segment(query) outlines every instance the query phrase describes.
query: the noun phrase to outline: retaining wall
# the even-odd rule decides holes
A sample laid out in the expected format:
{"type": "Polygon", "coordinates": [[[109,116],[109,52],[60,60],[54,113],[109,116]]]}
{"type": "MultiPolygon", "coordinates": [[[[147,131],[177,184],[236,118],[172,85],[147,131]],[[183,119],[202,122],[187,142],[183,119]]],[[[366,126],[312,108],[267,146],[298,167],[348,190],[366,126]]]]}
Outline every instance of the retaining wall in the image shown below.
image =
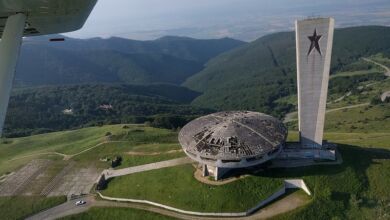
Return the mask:
{"type": "Polygon", "coordinates": [[[284,186],[279,190],[266,199],[261,201],[259,204],[245,212],[229,213],[213,213],[201,212],[187,211],[150,201],[146,200],[141,200],[122,198],[117,198],[105,196],[98,192],[97,192],[102,199],[113,201],[122,202],[127,202],[145,204],[161,208],[179,213],[195,216],[199,216],[222,217],[241,217],[248,216],[252,214],[261,208],[269,204],[286,193],[286,189],[299,188],[305,191],[308,195],[312,195],[310,191],[302,179],[294,179],[290,180],[284,180],[284,186]]]}

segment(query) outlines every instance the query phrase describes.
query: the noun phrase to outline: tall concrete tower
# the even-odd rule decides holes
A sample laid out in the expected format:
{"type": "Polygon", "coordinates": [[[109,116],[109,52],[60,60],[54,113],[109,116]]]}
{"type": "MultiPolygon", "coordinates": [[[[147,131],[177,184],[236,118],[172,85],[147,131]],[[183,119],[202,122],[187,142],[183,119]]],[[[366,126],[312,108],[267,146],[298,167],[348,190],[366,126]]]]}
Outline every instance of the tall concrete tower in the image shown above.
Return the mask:
{"type": "Polygon", "coordinates": [[[315,19],[308,19],[300,21],[296,21],[296,37],[297,59],[298,105],[299,127],[301,145],[306,148],[321,148],[323,141],[323,135],[325,115],[327,99],[329,76],[333,41],[334,27],[334,18],[317,18],[315,19]]]}

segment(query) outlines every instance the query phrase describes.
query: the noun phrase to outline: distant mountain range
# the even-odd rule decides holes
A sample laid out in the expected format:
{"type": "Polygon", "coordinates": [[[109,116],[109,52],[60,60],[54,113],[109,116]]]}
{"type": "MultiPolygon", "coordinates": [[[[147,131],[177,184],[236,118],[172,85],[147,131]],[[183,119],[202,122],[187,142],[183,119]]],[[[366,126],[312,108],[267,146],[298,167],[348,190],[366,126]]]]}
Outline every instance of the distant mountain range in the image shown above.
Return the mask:
{"type": "MultiPolygon", "coordinates": [[[[67,38],[65,42],[50,43],[48,37],[30,38],[25,40],[15,81],[16,86],[12,96],[6,122],[6,134],[10,137],[79,127],[89,125],[129,122],[142,122],[149,121],[171,128],[180,127],[185,122],[195,116],[219,110],[250,110],[263,112],[281,118],[287,113],[295,110],[294,97],[296,93],[295,37],[293,32],[283,32],[266,36],[250,43],[246,43],[231,39],[205,40],[177,37],[167,37],[152,41],[136,41],[118,38],[82,40],[67,38]],[[97,107],[104,104],[115,106],[113,111],[102,111],[97,107]],[[73,109],[73,115],[62,114],[64,109],[73,109]]],[[[390,57],[390,27],[368,26],[338,29],[335,33],[333,58],[331,72],[344,71],[356,71],[366,67],[356,63],[361,58],[380,53],[390,57]]],[[[346,88],[348,79],[343,79],[336,82],[330,82],[330,92],[335,90],[350,91],[346,88]]]]}
{"type": "Polygon", "coordinates": [[[26,39],[23,44],[20,61],[17,70],[15,81],[15,86],[62,85],[66,84],[95,83],[134,83],[138,84],[161,83],[181,84],[185,79],[202,70],[205,63],[210,59],[222,53],[245,44],[244,42],[227,38],[212,40],[200,40],[182,37],[165,37],[152,41],[138,41],[119,38],[111,38],[107,39],[95,38],[86,40],[66,38],[64,42],[49,42],[49,37],[35,37],[26,39]]]}

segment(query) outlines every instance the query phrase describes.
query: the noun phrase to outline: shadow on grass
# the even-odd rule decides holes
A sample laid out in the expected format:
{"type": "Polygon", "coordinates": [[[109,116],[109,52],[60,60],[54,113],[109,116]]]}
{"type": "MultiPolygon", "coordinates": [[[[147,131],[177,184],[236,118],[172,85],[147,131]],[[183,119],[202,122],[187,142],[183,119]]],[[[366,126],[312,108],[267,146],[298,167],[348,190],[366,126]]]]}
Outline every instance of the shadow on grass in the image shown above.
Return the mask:
{"type": "Polygon", "coordinates": [[[310,189],[314,192],[314,196],[324,197],[327,190],[328,190],[331,201],[338,201],[344,204],[344,207],[348,207],[350,198],[352,194],[358,195],[361,194],[369,189],[369,181],[367,175],[367,169],[372,165],[378,163],[374,160],[390,159],[390,151],[385,149],[368,148],[364,148],[348,145],[341,145],[340,143],[338,149],[343,159],[343,163],[339,165],[317,165],[308,167],[288,168],[282,168],[268,169],[263,172],[255,174],[258,176],[276,178],[301,178],[305,180],[310,189]]]}
{"type": "Polygon", "coordinates": [[[363,174],[370,165],[376,163],[375,160],[382,159],[390,159],[390,150],[384,149],[368,148],[364,148],[348,145],[338,145],[338,149],[343,159],[343,163],[338,165],[317,165],[305,167],[289,168],[277,168],[267,169],[254,175],[258,176],[280,178],[293,178],[309,176],[328,175],[332,175],[336,174],[341,173],[347,169],[351,169],[358,172],[363,174]]]}
{"type": "MultiPolygon", "coordinates": [[[[333,164],[325,165],[316,165],[303,167],[289,168],[267,168],[272,162],[270,161],[255,167],[243,169],[233,169],[224,174],[222,178],[238,178],[244,175],[250,175],[262,177],[279,178],[287,179],[288,178],[302,178],[310,176],[330,176],[342,173],[348,169],[353,170],[359,176],[363,183],[367,183],[367,177],[365,176],[365,172],[370,165],[376,164],[375,160],[384,159],[390,159],[390,150],[377,148],[364,148],[355,146],[339,144],[338,149],[343,159],[343,163],[338,165],[333,164]]],[[[334,195],[338,198],[340,196],[334,195]]]]}

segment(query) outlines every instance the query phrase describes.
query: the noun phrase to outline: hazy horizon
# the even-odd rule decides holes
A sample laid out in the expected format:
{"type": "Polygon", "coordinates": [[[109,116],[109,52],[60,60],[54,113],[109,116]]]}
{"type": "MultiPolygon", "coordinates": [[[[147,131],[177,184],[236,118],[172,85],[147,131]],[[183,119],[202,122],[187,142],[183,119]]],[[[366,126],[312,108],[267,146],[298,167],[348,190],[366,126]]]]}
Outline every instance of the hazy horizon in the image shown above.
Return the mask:
{"type": "Polygon", "coordinates": [[[65,34],[70,37],[83,38],[101,37],[105,38],[114,36],[139,40],[151,40],[169,35],[178,36],[184,36],[203,39],[208,38],[219,38],[228,37],[246,41],[251,41],[266,34],[282,31],[293,30],[295,20],[311,16],[334,17],[336,21],[336,26],[341,27],[367,25],[379,25],[388,26],[390,19],[390,0],[345,0],[341,1],[333,0],[325,1],[309,0],[297,0],[292,4],[290,0],[266,0],[262,1],[256,0],[197,0],[196,2],[188,0],[167,0],[162,3],[160,0],[115,0],[115,3],[107,0],[99,0],[93,12],[82,30],[65,34]]]}

